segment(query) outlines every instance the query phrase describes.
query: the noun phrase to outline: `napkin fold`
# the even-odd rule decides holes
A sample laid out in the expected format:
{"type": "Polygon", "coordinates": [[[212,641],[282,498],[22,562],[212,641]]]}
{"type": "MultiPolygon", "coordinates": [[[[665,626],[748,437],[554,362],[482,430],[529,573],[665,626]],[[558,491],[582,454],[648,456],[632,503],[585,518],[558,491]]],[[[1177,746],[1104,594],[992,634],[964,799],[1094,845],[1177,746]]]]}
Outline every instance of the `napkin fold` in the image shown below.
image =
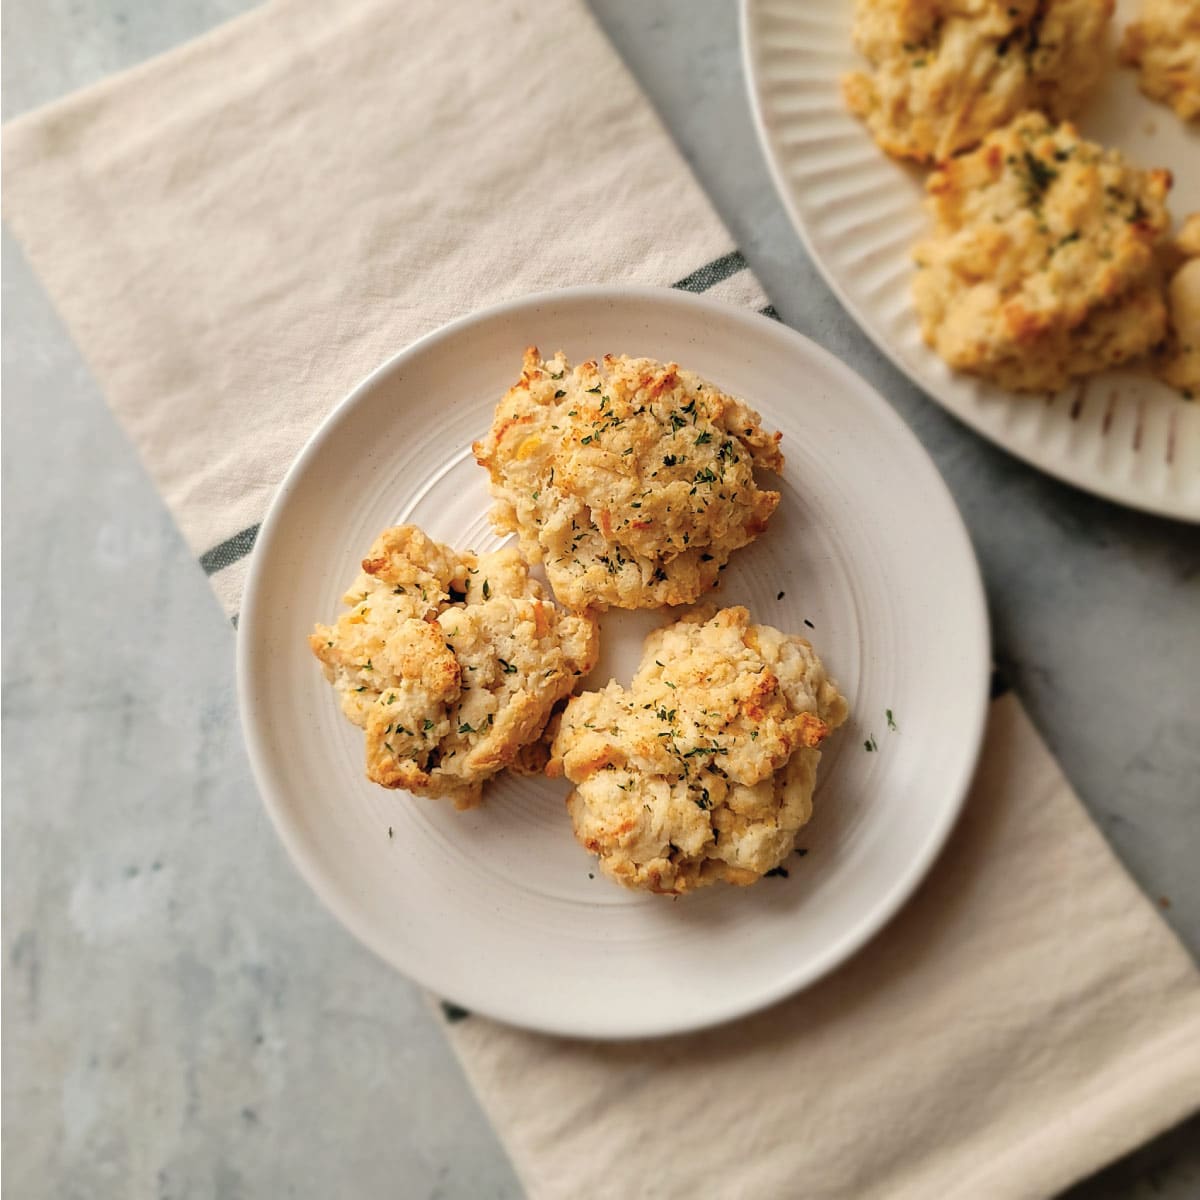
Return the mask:
{"type": "MultiPolygon", "coordinates": [[[[285,468],[331,406],[374,367],[416,337],[476,307],[535,290],[582,283],[647,283],[701,290],[770,312],[767,300],[661,125],[579,0],[492,0],[488,3],[278,0],[200,40],[5,127],[4,213],[230,614],[234,615],[258,524],[285,468]]],[[[962,823],[915,901],[853,961],[821,984],[753,1018],[689,1037],[613,1046],[544,1038],[452,1010],[447,1032],[532,1197],[615,1196],[1023,1197],[1050,1194],[1200,1106],[1200,979],[1189,957],[1108,850],[1012,697],[993,703],[983,760],[962,823]]]]}

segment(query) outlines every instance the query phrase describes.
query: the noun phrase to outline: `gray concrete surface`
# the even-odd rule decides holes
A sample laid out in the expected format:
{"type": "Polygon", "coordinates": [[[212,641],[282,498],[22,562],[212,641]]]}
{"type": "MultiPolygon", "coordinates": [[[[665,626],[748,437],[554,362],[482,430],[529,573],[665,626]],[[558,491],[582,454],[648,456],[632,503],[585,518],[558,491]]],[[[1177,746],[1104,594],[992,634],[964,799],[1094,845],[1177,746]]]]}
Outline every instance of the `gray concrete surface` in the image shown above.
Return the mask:
{"type": "MultiPolygon", "coordinates": [[[[517,1197],[521,1191],[421,995],[344,935],[297,879],[261,813],[244,760],[233,697],[233,633],[19,251],[6,236],[3,247],[4,755],[4,1167],[14,1197],[517,1197]]],[[[732,0],[593,0],[597,15],[659,109],[786,320],[845,358],[893,402],[939,463],[968,521],[985,573],[1000,661],[1115,850],[1194,953],[1200,952],[1200,874],[1195,871],[1200,769],[1200,538],[1194,530],[1118,509],[1042,477],[961,428],[892,369],[848,320],[811,268],[773,193],[749,122],[732,0]]],[[[240,0],[8,0],[3,9],[3,112],[7,118],[139,61],[249,7],[240,0]]],[[[1200,1123],[1192,1121],[1071,1191],[1072,1200],[1200,1195],[1200,1123]]]]}

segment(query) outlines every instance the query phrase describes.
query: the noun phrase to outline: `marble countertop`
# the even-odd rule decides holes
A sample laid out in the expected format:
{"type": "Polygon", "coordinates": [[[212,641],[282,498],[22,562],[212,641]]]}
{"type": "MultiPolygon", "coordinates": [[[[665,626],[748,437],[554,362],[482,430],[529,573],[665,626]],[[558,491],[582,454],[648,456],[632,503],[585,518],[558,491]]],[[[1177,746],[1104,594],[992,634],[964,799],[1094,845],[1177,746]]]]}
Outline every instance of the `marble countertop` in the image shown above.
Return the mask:
{"type": "MultiPolygon", "coordinates": [[[[233,635],[206,583],[12,238],[3,242],[4,758],[4,1159],[11,1194],[27,1197],[402,1196],[416,1200],[520,1196],[519,1185],[419,991],[360,948],[318,905],[288,863],[257,802],[242,748],[234,699],[233,635]]],[[[1113,848],[1194,954],[1200,952],[1200,872],[1196,872],[1200,689],[1200,536],[1191,528],[1122,510],[1046,478],[965,430],[902,378],[859,333],[814,272],[775,197],[752,128],[739,59],[736,5],[730,0],[592,0],[596,14],[662,114],[785,320],[841,356],[891,400],[932,454],[962,509],[984,569],[999,662],[1113,848]]],[[[192,37],[249,6],[241,0],[9,0],[3,11],[3,106],[6,119],[192,37]]],[[[1074,1200],[1151,1195],[1179,1200],[1200,1194],[1200,1122],[1192,1121],[1071,1191],[1074,1200]]]]}

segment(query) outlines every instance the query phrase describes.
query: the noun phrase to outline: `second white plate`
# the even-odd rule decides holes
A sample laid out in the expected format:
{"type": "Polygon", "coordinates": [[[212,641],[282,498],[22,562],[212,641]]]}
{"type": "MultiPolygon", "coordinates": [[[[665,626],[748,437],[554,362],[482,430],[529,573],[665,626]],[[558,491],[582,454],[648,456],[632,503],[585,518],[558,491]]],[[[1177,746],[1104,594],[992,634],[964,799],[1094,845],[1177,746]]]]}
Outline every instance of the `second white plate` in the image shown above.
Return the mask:
{"type": "MultiPolygon", "coordinates": [[[[860,327],[910,378],[956,416],[1006,449],[1061,479],[1121,503],[1181,519],[1200,521],[1200,402],[1190,402],[1147,375],[1136,371],[1111,372],[1083,381],[1055,396],[1021,396],[955,373],[923,344],[910,300],[911,247],[927,226],[922,206],[924,173],[889,159],[845,108],[839,91],[842,74],[863,65],[851,45],[851,0],[743,0],[743,46],[748,82],[764,149],[783,201],[816,266],[860,327]]],[[[1176,177],[1170,205],[1177,218],[1200,209],[1200,132],[1137,92],[1135,73],[1114,66],[1078,124],[1086,135],[1119,148],[1143,166],[1168,166],[1176,177]]],[[[1124,29],[1137,0],[1120,0],[1115,26],[1124,29]]]]}
{"type": "MultiPolygon", "coordinates": [[[[558,1033],[618,1038],[680,1031],[737,1016],[815,980],[863,944],[902,903],[928,868],[953,823],[968,785],[983,728],[989,665],[986,613],[973,553],[953,503],[926,454],[890,407],[845,365],[777,322],[704,298],[665,289],[576,289],[511,302],[452,324],[411,346],[365,381],[329,418],[292,466],[261,529],[245,592],[239,631],[239,694],[251,763],[277,829],[307,880],[348,927],[383,957],[445,998],[509,1022],[558,1033]],[[331,619],[375,534],[390,524],[409,520],[455,546],[493,549],[486,475],[473,461],[469,444],[489,427],[495,403],[519,373],[521,351],[529,342],[578,360],[608,351],[677,360],[759,407],[766,424],[784,432],[783,500],[765,535],[732,559],[716,601],[747,604],[755,619],[810,636],[851,702],[854,716],[827,743],[811,822],[787,878],[770,878],[749,889],[718,887],[677,900],[624,891],[604,878],[573,838],[561,783],[514,778],[499,779],[477,811],[385,791],[365,781],[362,734],[346,722],[305,641],[314,621],[331,619]]],[[[667,614],[616,612],[604,619],[602,661],[585,687],[631,675],[644,634],[667,614]]]]}

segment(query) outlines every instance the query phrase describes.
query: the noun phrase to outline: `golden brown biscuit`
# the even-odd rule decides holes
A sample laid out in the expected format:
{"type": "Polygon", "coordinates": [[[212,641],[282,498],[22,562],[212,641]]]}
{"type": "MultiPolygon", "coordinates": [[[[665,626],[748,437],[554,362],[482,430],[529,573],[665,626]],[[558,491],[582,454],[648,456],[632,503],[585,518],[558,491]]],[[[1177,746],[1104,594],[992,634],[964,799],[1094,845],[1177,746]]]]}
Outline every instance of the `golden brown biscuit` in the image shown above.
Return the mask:
{"type": "Polygon", "coordinates": [[[607,356],[571,367],[561,353],[547,362],[532,347],[526,351],[521,378],[499,403],[490,433],[473,446],[478,460],[489,472],[496,501],[493,522],[500,532],[518,532],[527,559],[543,563],[557,599],[573,608],[640,608],[691,603],[713,586],[730,555],[760,534],[779,501],[779,493],[758,488],[754,468],[781,470],[780,435],[764,432],[757,412],[681,367],[641,358],[607,356]]]}
{"type": "Polygon", "coordinates": [[[1195,0],[1142,0],[1138,20],[1127,28],[1121,46],[1121,61],[1140,68],[1139,86],[1146,95],[1170,106],[1181,117],[1187,120],[1200,119],[1200,4],[1195,0]]]}
{"type": "Polygon", "coordinates": [[[873,65],[870,73],[856,72],[843,79],[844,96],[850,109],[864,121],[881,147],[891,155],[925,161],[939,160],[977,144],[985,135],[1027,109],[1040,109],[1058,120],[1075,113],[1104,70],[1112,0],[857,0],[853,33],[855,46],[873,65]]]}
{"type": "Polygon", "coordinates": [[[793,847],[795,833],[810,819],[821,741],[848,716],[846,703],[807,641],[749,621],[745,608],[732,607],[714,613],[711,608],[696,609],[647,638],[640,667],[628,690],[613,681],[603,691],[583,693],[569,700],[553,743],[549,775],[564,774],[576,786],[567,801],[578,841],[598,858],[603,872],[628,887],[662,893],[682,893],[720,881],[749,885],[782,863],[793,847]]]}
{"type": "Polygon", "coordinates": [[[413,525],[386,529],[362,562],[363,572],[342,599],[349,606],[332,627],[318,625],[308,641],[339,696],[344,714],[366,731],[367,777],[387,788],[403,788],[423,796],[447,796],[461,809],[479,804],[482,783],[512,763],[525,745],[538,740],[554,706],[596,662],[598,632],[590,615],[566,615],[547,599],[515,548],[478,556],[435,543],[413,525]]]}
{"type": "Polygon", "coordinates": [[[945,162],[926,184],[935,230],[914,251],[918,267],[913,293],[926,342],[954,368],[975,373],[1017,390],[1057,390],[1072,377],[1105,369],[1147,352],[1165,336],[1166,316],[1155,252],[1170,222],[1164,203],[1171,181],[1169,171],[1131,168],[1119,153],[1083,140],[1069,123],[1054,127],[1040,114],[1028,113],[988,137],[978,149],[945,162]]]}

